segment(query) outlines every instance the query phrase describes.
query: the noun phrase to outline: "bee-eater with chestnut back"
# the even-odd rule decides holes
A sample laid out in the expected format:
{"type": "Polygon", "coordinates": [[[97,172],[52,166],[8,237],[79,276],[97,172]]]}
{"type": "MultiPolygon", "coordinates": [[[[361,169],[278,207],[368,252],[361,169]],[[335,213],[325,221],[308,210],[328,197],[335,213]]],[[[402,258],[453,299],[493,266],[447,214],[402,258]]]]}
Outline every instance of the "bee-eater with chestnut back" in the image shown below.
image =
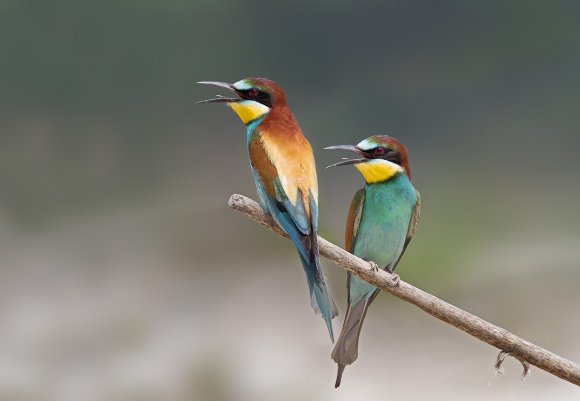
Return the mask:
{"type": "MultiPolygon", "coordinates": [[[[420,196],[411,183],[411,175],[405,146],[393,138],[385,135],[374,135],[364,140],[355,146],[349,145],[332,146],[327,148],[353,151],[358,154],[359,158],[338,162],[328,167],[353,164],[365,178],[365,186],[354,195],[349,212],[346,225],[345,246],[346,250],[365,260],[374,262],[379,267],[392,274],[415,231],[420,210],[420,196]]],[[[348,307],[340,336],[332,353],[332,359],[339,365],[335,387],[339,387],[344,369],[358,358],[358,347],[360,332],[367,310],[380,291],[380,290],[348,272],[347,284],[348,292],[348,307]]]]}
{"type": "Polygon", "coordinates": [[[315,162],[311,146],[303,134],[292,112],[287,104],[285,93],[282,88],[267,78],[247,78],[232,84],[203,81],[198,83],[225,88],[237,96],[233,97],[218,96],[198,103],[224,103],[234,111],[246,126],[246,136],[251,168],[262,209],[274,219],[290,237],[297,249],[306,275],[313,309],[321,314],[326,323],[330,336],[333,342],[332,320],[338,313],[329,291],[323,271],[320,264],[317,238],[318,198],[318,188],[315,162]]]}

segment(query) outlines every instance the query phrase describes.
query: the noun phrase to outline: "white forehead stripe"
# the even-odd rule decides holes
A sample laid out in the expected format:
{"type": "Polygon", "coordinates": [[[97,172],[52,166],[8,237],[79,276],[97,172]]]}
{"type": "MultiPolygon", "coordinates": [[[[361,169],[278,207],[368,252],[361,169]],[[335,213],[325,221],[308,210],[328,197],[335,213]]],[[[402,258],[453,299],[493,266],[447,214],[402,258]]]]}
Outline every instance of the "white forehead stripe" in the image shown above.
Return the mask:
{"type": "Polygon", "coordinates": [[[251,88],[252,87],[249,83],[248,85],[247,81],[244,79],[241,80],[233,84],[233,87],[238,90],[246,90],[251,88]]]}
{"type": "Polygon", "coordinates": [[[377,144],[370,141],[367,138],[356,145],[358,148],[365,151],[377,147],[377,144]]]}

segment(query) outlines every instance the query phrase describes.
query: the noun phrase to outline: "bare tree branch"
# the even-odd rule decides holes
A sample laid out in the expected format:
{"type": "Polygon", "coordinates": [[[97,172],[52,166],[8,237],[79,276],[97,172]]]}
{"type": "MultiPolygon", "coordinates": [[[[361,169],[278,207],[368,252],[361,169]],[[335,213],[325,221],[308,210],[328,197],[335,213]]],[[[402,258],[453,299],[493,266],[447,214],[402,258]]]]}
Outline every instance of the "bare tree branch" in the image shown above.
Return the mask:
{"type": "MultiPolygon", "coordinates": [[[[321,255],[325,257],[337,265],[381,289],[388,292],[405,301],[412,303],[431,315],[495,347],[519,360],[524,366],[528,363],[567,381],[580,386],[580,366],[570,361],[525,340],[502,328],[494,325],[411,285],[401,280],[397,286],[392,275],[382,270],[374,271],[369,263],[347,252],[341,248],[318,236],[321,255]]],[[[260,224],[282,236],[288,237],[269,216],[265,215],[258,204],[254,201],[242,195],[234,194],[229,199],[228,206],[248,216],[260,224]]]]}

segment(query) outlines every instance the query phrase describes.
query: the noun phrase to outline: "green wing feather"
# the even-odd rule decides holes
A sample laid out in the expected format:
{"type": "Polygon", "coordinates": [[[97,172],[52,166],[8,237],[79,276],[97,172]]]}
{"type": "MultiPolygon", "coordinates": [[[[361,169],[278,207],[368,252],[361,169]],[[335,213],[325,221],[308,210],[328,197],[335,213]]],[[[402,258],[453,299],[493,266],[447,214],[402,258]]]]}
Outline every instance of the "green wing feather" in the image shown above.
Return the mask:
{"type": "Polygon", "coordinates": [[[364,188],[363,188],[356,192],[352,200],[348,215],[346,224],[345,241],[345,250],[352,253],[357,233],[359,228],[363,210],[364,202],[366,194],[364,188]]]}
{"type": "Polygon", "coordinates": [[[406,249],[417,229],[419,219],[420,215],[421,203],[420,193],[415,190],[417,199],[411,218],[404,246],[398,261],[397,260],[397,264],[400,259],[405,252],[406,249]]]}

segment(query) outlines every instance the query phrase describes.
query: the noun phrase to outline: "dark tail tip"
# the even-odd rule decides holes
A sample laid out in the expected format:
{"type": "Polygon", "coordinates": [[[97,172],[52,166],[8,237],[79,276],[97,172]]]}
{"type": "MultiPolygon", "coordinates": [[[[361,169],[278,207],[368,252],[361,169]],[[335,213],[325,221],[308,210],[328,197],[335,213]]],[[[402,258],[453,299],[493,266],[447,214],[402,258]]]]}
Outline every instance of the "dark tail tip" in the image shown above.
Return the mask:
{"type": "Polygon", "coordinates": [[[334,344],[335,341],[334,336],[332,325],[332,324],[331,320],[329,323],[327,320],[327,323],[328,329],[332,344],[334,344]]]}
{"type": "Polygon", "coordinates": [[[342,375],[346,366],[347,365],[338,364],[337,367],[338,367],[337,376],[335,384],[335,388],[337,388],[340,386],[341,382],[342,375]]]}

